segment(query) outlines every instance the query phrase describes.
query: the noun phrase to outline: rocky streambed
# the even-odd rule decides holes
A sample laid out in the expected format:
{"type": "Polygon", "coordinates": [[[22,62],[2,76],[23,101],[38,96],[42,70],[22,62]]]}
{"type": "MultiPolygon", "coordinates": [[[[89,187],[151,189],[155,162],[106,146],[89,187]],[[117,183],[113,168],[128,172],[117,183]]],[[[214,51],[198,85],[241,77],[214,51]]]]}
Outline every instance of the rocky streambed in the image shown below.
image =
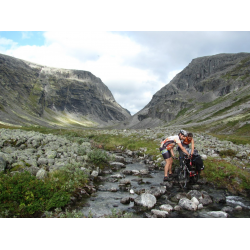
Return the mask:
{"type": "Polygon", "coordinates": [[[95,179],[98,191],[90,196],[82,208],[77,208],[86,216],[97,217],[101,217],[109,215],[114,211],[121,211],[126,214],[130,214],[134,217],[147,218],[219,218],[250,217],[250,199],[242,196],[236,196],[232,194],[225,189],[217,189],[212,184],[201,178],[195,185],[189,183],[186,188],[174,178],[169,182],[163,182],[163,169],[155,166],[151,164],[146,160],[130,157],[134,153],[128,150],[123,153],[115,153],[117,156],[116,162],[112,162],[112,170],[102,171],[95,179]]]}
{"type": "MultiPolygon", "coordinates": [[[[88,174],[89,181],[89,192],[71,198],[71,202],[68,208],[82,212],[84,216],[99,217],[105,217],[115,211],[120,211],[124,214],[129,214],[133,217],[147,218],[156,217],[171,217],[175,218],[184,217],[193,217],[197,218],[210,217],[249,217],[250,201],[247,197],[233,195],[227,189],[218,189],[202,178],[195,185],[189,184],[186,189],[175,179],[169,182],[163,182],[163,168],[164,164],[156,164],[163,161],[160,157],[154,160],[149,156],[145,154],[146,149],[142,148],[138,151],[122,150],[119,146],[117,150],[109,153],[112,159],[103,170],[88,162],[88,153],[93,150],[90,142],[83,138],[74,138],[74,142],[69,138],[30,131],[0,129],[0,171],[10,170],[12,174],[26,170],[39,179],[46,178],[47,174],[61,168],[66,164],[79,164],[79,167],[83,172],[88,174]]],[[[247,154],[249,148],[245,148],[243,160],[248,161],[247,154]]],[[[215,140],[210,138],[213,145],[215,144],[215,140]]],[[[199,142],[198,134],[195,141],[199,142]]],[[[207,152],[216,153],[208,150],[207,148],[207,152]]],[[[217,153],[214,157],[218,157],[217,153]]]]}

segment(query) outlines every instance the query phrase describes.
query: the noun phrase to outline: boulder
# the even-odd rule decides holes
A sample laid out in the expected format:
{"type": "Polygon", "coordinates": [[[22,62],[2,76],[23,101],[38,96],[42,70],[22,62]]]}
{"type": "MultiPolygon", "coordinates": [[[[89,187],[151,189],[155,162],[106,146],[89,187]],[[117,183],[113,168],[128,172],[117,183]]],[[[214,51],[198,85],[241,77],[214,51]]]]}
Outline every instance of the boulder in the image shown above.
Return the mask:
{"type": "Polygon", "coordinates": [[[227,218],[228,216],[229,215],[225,212],[221,211],[209,211],[211,212],[207,212],[203,215],[205,215],[205,217],[218,218],[227,218]]]}
{"type": "Polygon", "coordinates": [[[110,163],[111,169],[113,169],[118,170],[122,168],[125,168],[126,167],[123,163],[119,162],[112,162],[110,163]]]}
{"type": "Polygon", "coordinates": [[[138,197],[135,199],[134,200],[135,205],[144,206],[142,207],[147,207],[149,209],[153,208],[156,203],[156,201],[157,201],[155,196],[151,194],[145,193],[142,194],[138,197]]]}
{"type": "Polygon", "coordinates": [[[166,218],[168,216],[168,212],[166,211],[164,211],[153,209],[150,211],[158,218],[166,218]]]}
{"type": "Polygon", "coordinates": [[[199,204],[199,202],[197,198],[195,197],[194,196],[191,200],[197,207],[199,204]]]}
{"type": "Polygon", "coordinates": [[[130,197],[125,197],[121,199],[120,202],[120,203],[125,204],[129,204],[130,202],[130,197]]]}
{"type": "Polygon", "coordinates": [[[193,202],[187,198],[181,198],[179,201],[178,205],[187,210],[192,211],[196,211],[197,209],[197,205],[193,202]]]}
{"type": "Polygon", "coordinates": [[[160,206],[160,210],[167,211],[167,212],[171,212],[173,209],[173,207],[172,206],[168,204],[165,204],[160,206]]]}
{"type": "Polygon", "coordinates": [[[204,191],[200,192],[202,193],[202,197],[198,199],[199,201],[203,206],[206,205],[213,203],[213,202],[210,196],[204,191]]]}
{"type": "Polygon", "coordinates": [[[234,208],[229,206],[225,206],[227,207],[224,207],[220,210],[227,213],[232,212],[233,212],[234,208]]]}
{"type": "Polygon", "coordinates": [[[37,172],[36,177],[38,179],[45,179],[47,177],[47,173],[46,170],[42,169],[41,169],[37,172]]]}

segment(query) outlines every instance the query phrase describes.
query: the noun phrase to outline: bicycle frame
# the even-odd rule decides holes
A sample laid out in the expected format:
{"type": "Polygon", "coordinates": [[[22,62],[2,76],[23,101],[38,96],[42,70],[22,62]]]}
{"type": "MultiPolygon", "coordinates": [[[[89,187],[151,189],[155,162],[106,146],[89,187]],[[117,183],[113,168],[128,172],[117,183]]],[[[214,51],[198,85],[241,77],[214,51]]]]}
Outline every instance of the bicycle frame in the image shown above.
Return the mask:
{"type": "MultiPolygon", "coordinates": [[[[189,169],[187,165],[187,160],[189,160],[191,159],[186,156],[185,155],[182,161],[182,165],[181,163],[179,170],[178,175],[179,184],[181,180],[184,180],[184,189],[191,178],[194,182],[197,182],[199,178],[199,174],[198,171],[194,171],[190,170],[189,169]]],[[[190,160],[190,164],[192,167],[192,163],[190,160]]],[[[178,157],[177,159],[179,159],[178,157]]]]}

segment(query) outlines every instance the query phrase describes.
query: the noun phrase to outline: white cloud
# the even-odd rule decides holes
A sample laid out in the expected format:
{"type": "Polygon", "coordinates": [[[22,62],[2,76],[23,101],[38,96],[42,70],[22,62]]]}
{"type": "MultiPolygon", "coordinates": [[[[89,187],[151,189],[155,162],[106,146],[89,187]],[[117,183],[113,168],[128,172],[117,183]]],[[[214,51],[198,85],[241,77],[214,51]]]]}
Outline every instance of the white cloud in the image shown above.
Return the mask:
{"type": "Polygon", "coordinates": [[[32,37],[32,32],[24,31],[22,33],[21,31],[22,37],[22,39],[28,39],[32,37]]]}
{"type": "Polygon", "coordinates": [[[17,46],[17,43],[10,39],[7,39],[3,37],[0,37],[0,51],[1,53],[5,53],[6,50],[10,48],[13,49],[17,46]]]}

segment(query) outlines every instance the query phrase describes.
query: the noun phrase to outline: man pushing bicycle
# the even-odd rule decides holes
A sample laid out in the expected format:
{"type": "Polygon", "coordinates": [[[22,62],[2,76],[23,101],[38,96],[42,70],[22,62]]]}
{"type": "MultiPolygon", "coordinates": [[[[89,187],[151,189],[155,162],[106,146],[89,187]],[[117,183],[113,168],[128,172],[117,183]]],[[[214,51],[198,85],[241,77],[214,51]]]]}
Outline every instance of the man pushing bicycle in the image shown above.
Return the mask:
{"type": "Polygon", "coordinates": [[[186,154],[189,155],[188,151],[182,146],[181,140],[184,140],[187,136],[187,132],[184,130],[180,130],[179,134],[177,135],[167,137],[166,139],[162,141],[159,149],[166,163],[164,169],[164,177],[163,181],[169,181],[172,174],[172,166],[174,154],[173,149],[176,144],[177,144],[180,149],[186,154]]]}

